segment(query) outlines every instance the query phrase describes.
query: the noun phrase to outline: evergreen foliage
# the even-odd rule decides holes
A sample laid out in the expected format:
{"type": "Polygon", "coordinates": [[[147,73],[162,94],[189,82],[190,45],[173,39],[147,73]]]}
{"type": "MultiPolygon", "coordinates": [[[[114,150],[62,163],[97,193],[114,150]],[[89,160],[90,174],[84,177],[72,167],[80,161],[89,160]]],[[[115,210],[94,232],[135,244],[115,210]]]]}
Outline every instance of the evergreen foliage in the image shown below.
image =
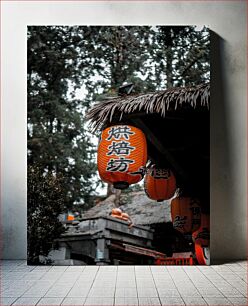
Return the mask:
{"type": "Polygon", "coordinates": [[[84,53],[85,43],[82,43],[82,35],[78,33],[78,27],[30,27],[28,34],[28,164],[39,163],[44,169],[62,174],[65,179],[63,189],[64,200],[69,208],[75,202],[83,201],[87,203],[90,194],[94,191],[95,187],[92,180],[96,172],[96,166],[94,161],[95,151],[95,147],[91,141],[91,137],[85,129],[84,114],[85,110],[82,105],[82,101],[74,98],[74,91],[82,85],[82,71],[87,70],[83,73],[87,76],[91,58],[84,53]],[[67,94],[72,90],[72,95],[67,94]]]}
{"type": "Polygon", "coordinates": [[[42,167],[41,169],[38,165],[28,166],[28,211],[27,209],[28,223],[27,231],[28,239],[28,264],[39,264],[41,259],[40,256],[48,257],[47,256],[53,245],[54,239],[60,236],[65,231],[61,223],[58,219],[59,214],[63,211],[64,205],[64,200],[62,191],[63,181],[63,177],[54,175],[51,171],[44,173],[42,167]]]}

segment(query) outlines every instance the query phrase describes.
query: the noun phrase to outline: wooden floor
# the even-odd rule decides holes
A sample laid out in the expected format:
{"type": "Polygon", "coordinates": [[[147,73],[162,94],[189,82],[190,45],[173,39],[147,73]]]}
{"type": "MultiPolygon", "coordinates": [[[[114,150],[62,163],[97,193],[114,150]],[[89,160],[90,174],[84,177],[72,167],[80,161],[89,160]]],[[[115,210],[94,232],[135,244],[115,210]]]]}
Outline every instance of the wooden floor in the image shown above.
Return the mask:
{"type": "Polygon", "coordinates": [[[27,266],[25,261],[6,261],[1,263],[1,300],[0,305],[112,305],[182,305],[247,305],[247,262],[238,262],[207,267],[203,266],[100,266],[27,266]]]}

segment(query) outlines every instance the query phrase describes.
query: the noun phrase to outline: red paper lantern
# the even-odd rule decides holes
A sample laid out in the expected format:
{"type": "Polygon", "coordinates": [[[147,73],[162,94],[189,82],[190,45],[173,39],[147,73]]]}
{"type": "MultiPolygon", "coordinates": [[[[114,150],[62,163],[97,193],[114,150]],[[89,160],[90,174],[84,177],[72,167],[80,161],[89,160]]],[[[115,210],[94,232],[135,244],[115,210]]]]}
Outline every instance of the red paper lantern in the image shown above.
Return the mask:
{"type": "Polygon", "coordinates": [[[197,261],[199,265],[210,265],[210,252],[209,247],[205,247],[200,245],[196,243],[195,246],[195,252],[197,261]]]}
{"type": "Polygon", "coordinates": [[[151,166],[153,167],[149,168],[145,177],[144,184],[144,188],[146,193],[148,197],[154,200],[161,201],[169,199],[173,196],[176,190],[176,180],[174,175],[171,170],[162,168],[156,168],[155,166],[151,166]]]}
{"type": "Polygon", "coordinates": [[[105,129],[102,133],[98,149],[98,154],[97,161],[99,174],[102,180],[115,186],[113,188],[122,189],[128,188],[129,184],[134,184],[138,182],[143,178],[144,170],[147,160],[147,145],[145,136],[141,130],[135,127],[128,125],[115,125],[105,129]]]}
{"type": "Polygon", "coordinates": [[[185,234],[187,233],[191,233],[197,230],[200,226],[201,210],[199,201],[197,199],[189,197],[179,197],[181,196],[177,197],[171,201],[171,216],[173,224],[173,227],[180,232],[185,234]]]}

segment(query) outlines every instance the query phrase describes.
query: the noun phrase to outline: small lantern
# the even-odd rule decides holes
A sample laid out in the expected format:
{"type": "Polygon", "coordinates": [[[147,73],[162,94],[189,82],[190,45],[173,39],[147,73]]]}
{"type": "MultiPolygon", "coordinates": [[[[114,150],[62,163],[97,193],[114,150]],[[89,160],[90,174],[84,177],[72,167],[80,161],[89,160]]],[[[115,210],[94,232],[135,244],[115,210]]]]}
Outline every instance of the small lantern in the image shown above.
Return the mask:
{"type": "Polygon", "coordinates": [[[103,181],[113,184],[115,189],[126,189],[130,184],[134,184],[140,181],[143,177],[145,167],[147,160],[147,145],[145,136],[141,130],[135,127],[128,125],[115,125],[105,129],[101,134],[101,138],[99,143],[97,160],[99,175],[103,181]]]}
{"type": "Polygon", "coordinates": [[[199,265],[210,265],[210,251],[209,247],[205,247],[200,245],[196,243],[195,246],[195,253],[197,261],[199,265]]]}
{"type": "Polygon", "coordinates": [[[201,213],[201,209],[199,201],[197,199],[189,197],[179,197],[181,196],[177,197],[171,201],[171,214],[173,225],[174,228],[180,232],[184,234],[189,233],[191,233],[195,231],[200,227],[201,213]]]}
{"type": "Polygon", "coordinates": [[[148,169],[148,170],[144,180],[144,188],[146,193],[148,197],[154,200],[161,201],[170,199],[174,194],[176,190],[176,180],[174,175],[171,170],[162,168],[157,168],[154,166],[148,169]]]}

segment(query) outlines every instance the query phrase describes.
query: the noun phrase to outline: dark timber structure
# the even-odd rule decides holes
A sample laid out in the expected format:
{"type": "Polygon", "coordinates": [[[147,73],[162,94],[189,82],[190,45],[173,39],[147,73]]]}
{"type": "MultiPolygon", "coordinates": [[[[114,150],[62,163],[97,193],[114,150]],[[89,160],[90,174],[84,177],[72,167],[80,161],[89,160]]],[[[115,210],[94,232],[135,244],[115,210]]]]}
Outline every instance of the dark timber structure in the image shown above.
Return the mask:
{"type": "MultiPolygon", "coordinates": [[[[85,264],[95,264],[99,265],[112,264],[149,264],[153,263],[152,255],[146,252],[151,252],[153,236],[153,230],[143,226],[138,226],[136,225],[129,229],[127,222],[116,219],[117,218],[107,217],[88,218],[80,222],[76,231],[70,232],[63,234],[61,238],[57,240],[60,246],[60,250],[64,249],[64,260],[79,260],[85,264]]],[[[155,251],[155,256],[161,255],[161,253],[155,251]]]]}

